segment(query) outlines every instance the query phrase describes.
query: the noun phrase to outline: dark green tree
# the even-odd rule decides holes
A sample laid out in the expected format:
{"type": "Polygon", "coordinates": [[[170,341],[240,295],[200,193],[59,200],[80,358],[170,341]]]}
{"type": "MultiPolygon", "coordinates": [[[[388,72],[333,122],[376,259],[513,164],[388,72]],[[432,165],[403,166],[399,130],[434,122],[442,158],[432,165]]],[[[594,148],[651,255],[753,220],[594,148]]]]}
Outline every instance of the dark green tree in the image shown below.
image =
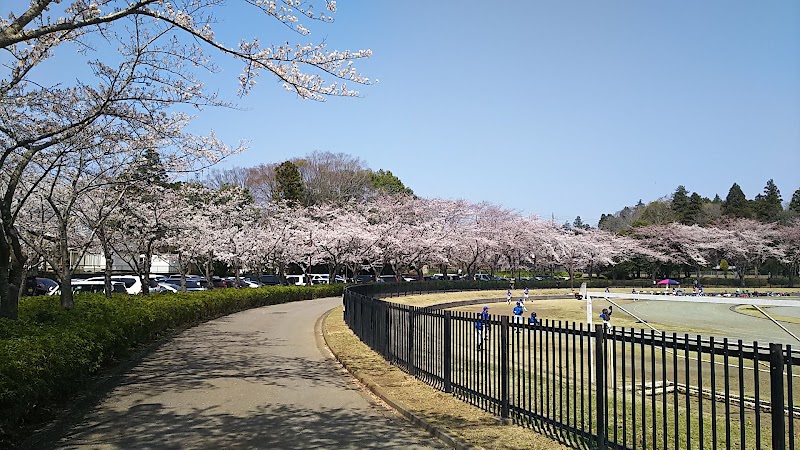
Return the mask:
{"type": "Polygon", "coordinates": [[[605,214],[601,214],[601,216],[599,220],[597,225],[598,229],[606,229],[606,223],[613,218],[612,214],[607,215],[605,214]]]}
{"type": "Polygon", "coordinates": [[[272,193],[272,199],[277,202],[284,201],[291,206],[295,206],[304,204],[305,192],[305,187],[301,175],[297,166],[290,161],[285,161],[276,167],[275,172],[275,177],[276,185],[272,193]]]}
{"type": "Polygon", "coordinates": [[[414,195],[413,191],[404,185],[402,181],[389,170],[385,171],[381,169],[376,172],[371,172],[371,182],[373,187],[377,192],[382,193],[401,194],[414,195]]]}
{"type": "Polygon", "coordinates": [[[679,185],[672,197],[671,208],[675,215],[681,223],[685,223],[690,214],[690,210],[688,192],[684,185],[679,185]]]}
{"type": "Polygon", "coordinates": [[[769,179],[762,194],[757,195],[754,202],[754,207],[756,218],[762,221],[771,222],[778,221],[783,211],[782,204],[782,200],[780,192],[772,179],[769,179]]]}
{"type": "Polygon", "coordinates": [[[800,188],[798,188],[794,193],[788,207],[789,211],[790,211],[796,214],[800,214],[800,188]]]}
{"type": "Polygon", "coordinates": [[[144,153],[131,164],[121,175],[118,180],[118,185],[126,187],[129,192],[141,192],[143,186],[147,186],[156,185],[164,187],[168,184],[169,177],[158,152],[152,149],[147,149],[144,153]]]}
{"type": "Polygon", "coordinates": [[[580,216],[577,216],[573,222],[573,228],[578,229],[589,229],[590,225],[583,222],[580,216]]]}
{"type": "Polygon", "coordinates": [[[728,194],[722,206],[723,215],[735,217],[741,217],[748,218],[752,216],[750,205],[739,185],[735,182],[730,189],[728,194]]]}
{"type": "Polygon", "coordinates": [[[718,194],[715,194],[715,196],[713,200],[712,199],[712,203],[716,204],[720,204],[722,203],[722,199],[720,198],[718,194]]]}
{"type": "Polygon", "coordinates": [[[701,218],[703,206],[704,202],[700,195],[695,192],[690,196],[689,203],[687,207],[686,214],[681,218],[681,222],[686,225],[692,225],[697,224],[701,222],[701,218]]]}

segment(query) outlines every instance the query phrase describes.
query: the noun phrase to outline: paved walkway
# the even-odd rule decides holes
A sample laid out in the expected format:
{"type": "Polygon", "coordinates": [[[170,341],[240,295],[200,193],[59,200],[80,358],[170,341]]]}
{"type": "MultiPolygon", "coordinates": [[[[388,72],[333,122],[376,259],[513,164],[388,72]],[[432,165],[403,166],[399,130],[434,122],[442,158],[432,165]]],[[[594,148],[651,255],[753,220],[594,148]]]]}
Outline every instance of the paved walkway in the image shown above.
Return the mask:
{"type": "Polygon", "coordinates": [[[340,297],[264,307],[242,312],[203,324],[186,331],[165,343],[120,377],[115,387],[84,415],[76,418],[64,434],[39,441],[33,448],[172,449],[235,449],[394,448],[413,449],[444,448],[444,444],[415,428],[399,416],[370,400],[319,346],[315,324],[325,311],[341,305],[340,297]]]}

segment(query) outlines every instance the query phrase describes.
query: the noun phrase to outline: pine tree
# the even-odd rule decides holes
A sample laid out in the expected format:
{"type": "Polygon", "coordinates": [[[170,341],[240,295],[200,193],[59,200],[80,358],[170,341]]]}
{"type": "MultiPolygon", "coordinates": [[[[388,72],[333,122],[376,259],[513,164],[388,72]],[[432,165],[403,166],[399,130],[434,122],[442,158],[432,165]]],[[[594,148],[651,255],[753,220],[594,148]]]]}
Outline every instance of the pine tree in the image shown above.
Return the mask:
{"type": "Polygon", "coordinates": [[[683,185],[679,185],[672,197],[671,208],[675,215],[682,224],[690,214],[690,209],[688,193],[686,189],[683,185]]]}
{"type": "Polygon", "coordinates": [[[756,198],[754,204],[756,216],[761,221],[773,222],[778,220],[783,212],[782,203],[780,192],[772,179],[769,179],[765,187],[763,194],[759,194],[756,198]]]}
{"type": "Polygon", "coordinates": [[[800,214],[800,188],[798,188],[794,193],[790,202],[788,209],[793,212],[797,214],[800,214]]]}
{"type": "Polygon", "coordinates": [[[587,224],[583,223],[583,222],[580,216],[577,216],[573,223],[573,227],[576,229],[588,229],[591,227],[587,224]]]}
{"type": "Polygon", "coordinates": [[[291,206],[304,205],[305,189],[301,175],[297,166],[290,161],[285,161],[276,167],[275,172],[276,186],[272,194],[273,201],[285,201],[291,206]]]}
{"type": "Polygon", "coordinates": [[[751,217],[751,209],[749,203],[740,187],[737,183],[734,183],[730,189],[728,194],[722,206],[723,215],[735,217],[742,217],[747,218],[751,217]]]}
{"type": "Polygon", "coordinates": [[[701,219],[702,210],[702,206],[704,202],[700,195],[695,192],[691,195],[687,209],[686,214],[681,218],[681,222],[686,225],[691,225],[698,224],[701,219]]]}

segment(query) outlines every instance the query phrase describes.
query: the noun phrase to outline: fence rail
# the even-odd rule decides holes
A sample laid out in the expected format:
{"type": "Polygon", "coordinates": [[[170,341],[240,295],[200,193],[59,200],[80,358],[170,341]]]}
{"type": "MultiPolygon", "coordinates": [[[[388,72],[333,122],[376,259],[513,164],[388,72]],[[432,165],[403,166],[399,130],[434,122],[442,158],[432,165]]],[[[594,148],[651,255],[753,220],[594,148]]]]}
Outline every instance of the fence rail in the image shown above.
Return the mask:
{"type": "MultiPolygon", "coordinates": [[[[502,418],[542,431],[576,448],[648,449],[765,448],[794,450],[800,438],[800,375],[795,368],[800,362],[800,352],[787,345],[750,343],[630,329],[548,321],[538,325],[510,323],[508,316],[493,316],[476,329],[477,315],[457,311],[401,305],[378,299],[401,294],[399,287],[390,285],[360,285],[348,288],[344,292],[345,321],[361,340],[392,363],[423,381],[502,418]]],[[[407,283],[401,293],[478,289],[486,283],[407,283]]]]}

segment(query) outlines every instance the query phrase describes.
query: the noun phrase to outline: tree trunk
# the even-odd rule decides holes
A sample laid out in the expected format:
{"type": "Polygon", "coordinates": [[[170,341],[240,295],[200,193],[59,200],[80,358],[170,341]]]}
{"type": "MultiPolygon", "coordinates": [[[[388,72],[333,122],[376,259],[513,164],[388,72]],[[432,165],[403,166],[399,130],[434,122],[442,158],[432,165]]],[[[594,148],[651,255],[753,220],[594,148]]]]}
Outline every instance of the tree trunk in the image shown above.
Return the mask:
{"type": "Polygon", "coordinates": [[[139,276],[142,288],[141,294],[147,296],[150,294],[149,288],[150,288],[149,284],[151,267],[152,261],[152,256],[153,252],[151,247],[152,245],[152,241],[148,243],[148,247],[147,251],[144,256],[144,259],[139,276]]]}
{"type": "Polygon", "coordinates": [[[212,290],[214,289],[212,277],[212,267],[213,253],[209,252],[208,259],[205,261],[204,268],[207,284],[207,289],[212,290]]]}
{"type": "Polygon", "coordinates": [[[570,277],[570,288],[574,290],[574,259],[573,255],[570,255],[569,275],[570,277]]]}
{"type": "Polygon", "coordinates": [[[182,251],[177,254],[178,258],[178,266],[180,277],[180,292],[186,292],[186,274],[188,271],[188,264],[184,264],[182,251]]]}
{"type": "Polygon", "coordinates": [[[102,225],[98,230],[97,234],[102,246],[105,261],[104,276],[104,285],[105,283],[104,292],[105,298],[109,299],[111,298],[112,290],[111,276],[113,272],[113,261],[112,250],[102,225]]]}
{"type": "MultiPolygon", "coordinates": [[[[19,242],[14,245],[12,237],[12,245],[10,247],[5,240],[0,239],[0,317],[6,318],[14,320],[18,319],[18,309],[20,288],[22,284],[22,278],[25,258],[12,257],[10,250],[12,246],[17,247],[19,242]]],[[[21,255],[21,249],[19,252],[15,251],[14,254],[21,255]]]]}
{"type": "Polygon", "coordinates": [[[59,231],[60,236],[59,239],[60,266],[58,270],[62,285],[60,297],[62,309],[71,310],[74,306],[74,299],[71,287],[72,269],[67,238],[66,223],[62,221],[59,231]]]}

